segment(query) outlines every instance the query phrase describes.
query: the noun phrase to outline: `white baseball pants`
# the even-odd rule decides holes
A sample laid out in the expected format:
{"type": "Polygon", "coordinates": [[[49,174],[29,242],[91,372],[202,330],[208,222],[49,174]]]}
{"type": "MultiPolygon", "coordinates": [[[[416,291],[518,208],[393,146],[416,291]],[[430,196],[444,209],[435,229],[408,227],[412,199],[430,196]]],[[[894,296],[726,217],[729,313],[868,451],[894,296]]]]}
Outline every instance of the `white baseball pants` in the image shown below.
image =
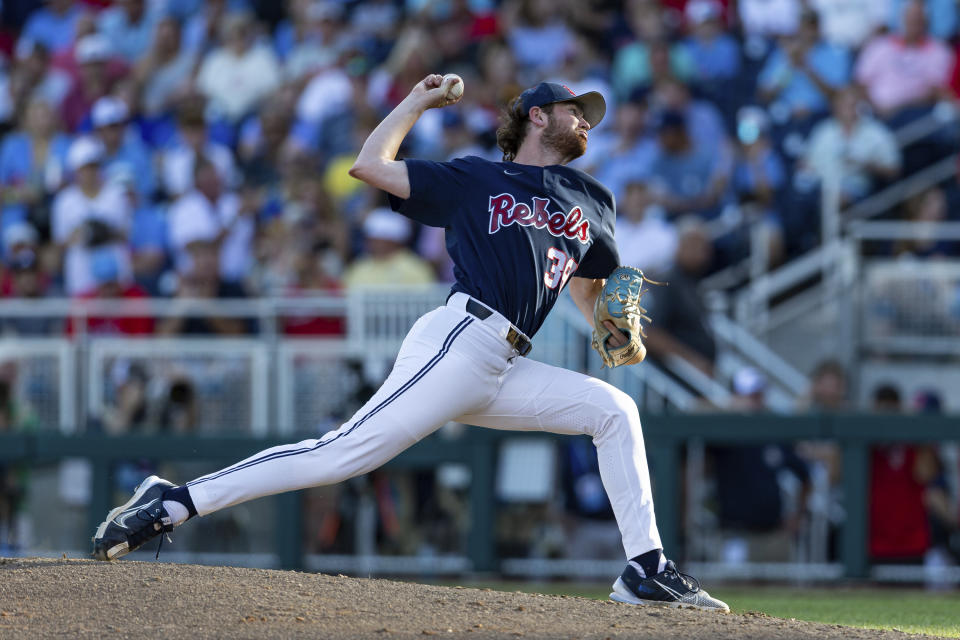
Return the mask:
{"type": "Polygon", "coordinates": [[[414,325],[403,342],[395,366],[381,388],[347,423],[319,438],[267,449],[231,466],[187,483],[190,494],[200,516],[262,496],[335,483],[375,470],[390,459],[450,421],[499,429],[591,436],[598,451],[600,473],[620,528],[627,559],[662,546],[655,520],[650,481],[638,409],[630,397],[605,382],[575,372],[520,357],[504,338],[511,326],[508,320],[496,312],[483,321],[465,311],[466,294],[453,294],[446,305],[424,315],[414,325]]]}

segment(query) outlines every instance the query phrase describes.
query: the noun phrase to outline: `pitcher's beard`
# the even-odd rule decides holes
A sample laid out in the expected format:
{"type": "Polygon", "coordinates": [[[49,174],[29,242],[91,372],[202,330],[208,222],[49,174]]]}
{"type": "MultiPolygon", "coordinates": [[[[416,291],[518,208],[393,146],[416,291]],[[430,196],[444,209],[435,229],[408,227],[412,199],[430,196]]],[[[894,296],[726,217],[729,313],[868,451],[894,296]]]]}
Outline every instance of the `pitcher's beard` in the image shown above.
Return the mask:
{"type": "Polygon", "coordinates": [[[587,145],[587,139],[579,135],[579,132],[560,127],[551,114],[549,118],[549,124],[542,134],[541,143],[544,147],[559,154],[564,164],[569,162],[581,156],[585,153],[587,145]]]}

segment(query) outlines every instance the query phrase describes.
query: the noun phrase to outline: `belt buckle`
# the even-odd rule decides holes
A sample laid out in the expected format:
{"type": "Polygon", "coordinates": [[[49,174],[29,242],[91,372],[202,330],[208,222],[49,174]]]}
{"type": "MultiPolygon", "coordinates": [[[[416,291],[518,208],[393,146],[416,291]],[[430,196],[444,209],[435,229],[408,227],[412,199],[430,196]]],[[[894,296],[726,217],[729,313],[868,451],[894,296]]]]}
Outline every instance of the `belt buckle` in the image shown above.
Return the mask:
{"type": "Polygon", "coordinates": [[[525,357],[532,350],[532,346],[531,342],[520,334],[515,328],[511,327],[508,332],[506,338],[509,344],[518,351],[519,355],[525,357]]]}
{"type": "Polygon", "coordinates": [[[516,347],[520,356],[525,357],[529,354],[532,349],[532,343],[524,338],[521,338],[522,344],[516,347]]]}

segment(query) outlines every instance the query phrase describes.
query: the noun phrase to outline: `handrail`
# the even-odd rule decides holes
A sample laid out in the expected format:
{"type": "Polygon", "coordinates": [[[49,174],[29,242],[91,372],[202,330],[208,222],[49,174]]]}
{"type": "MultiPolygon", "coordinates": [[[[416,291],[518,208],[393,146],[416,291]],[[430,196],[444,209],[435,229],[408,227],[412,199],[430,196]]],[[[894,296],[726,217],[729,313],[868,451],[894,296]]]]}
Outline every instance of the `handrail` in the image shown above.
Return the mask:
{"type": "Polygon", "coordinates": [[[898,146],[902,149],[934,133],[945,125],[958,121],[958,112],[949,102],[943,102],[936,105],[930,113],[901,127],[894,133],[898,146]]]}
{"type": "Polygon", "coordinates": [[[685,381],[705,398],[718,408],[725,409],[731,406],[733,397],[729,390],[711,377],[701,371],[684,358],[676,355],[669,355],[666,361],[668,368],[676,375],[685,381]]]}
{"type": "Polygon", "coordinates": [[[884,212],[935,185],[954,176],[957,170],[957,164],[960,155],[953,154],[882,190],[849,207],[840,214],[845,226],[849,226],[853,221],[874,217],[884,212]]]}
{"type": "Polygon", "coordinates": [[[767,301],[807,280],[825,272],[836,264],[844,255],[841,241],[835,241],[810,251],[775,270],[756,279],[743,291],[737,295],[736,309],[738,320],[750,324],[759,318],[752,308],[758,298],[767,301]]]}
{"type": "Polygon", "coordinates": [[[768,375],[795,395],[799,396],[807,392],[809,387],[809,381],[806,376],[749,332],[722,313],[716,313],[711,315],[711,326],[716,336],[729,345],[736,348],[738,353],[760,368],[768,375]]]}
{"type": "MultiPolygon", "coordinates": [[[[697,404],[697,398],[669,376],[660,368],[652,362],[647,361],[640,366],[627,367],[616,370],[620,375],[632,377],[635,381],[648,385],[657,393],[678,409],[685,410],[693,409],[697,404]]],[[[571,304],[566,304],[562,298],[553,313],[581,338],[588,341],[591,337],[590,330],[577,309],[571,304]]]]}
{"type": "Polygon", "coordinates": [[[206,299],[180,298],[102,299],[81,300],[68,298],[12,298],[0,300],[0,317],[116,317],[140,317],[145,315],[159,317],[177,317],[183,315],[229,317],[259,317],[265,315],[283,315],[283,312],[308,311],[343,314],[346,309],[346,297],[326,293],[315,297],[303,298],[206,299]]]}
{"type": "Polygon", "coordinates": [[[850,234],[859,240],[886,240],[919,239],[960,240],[960,222],[921,222],[899,221],[874,221],[860,220],[852,223],[849,227],[850,234]]]}

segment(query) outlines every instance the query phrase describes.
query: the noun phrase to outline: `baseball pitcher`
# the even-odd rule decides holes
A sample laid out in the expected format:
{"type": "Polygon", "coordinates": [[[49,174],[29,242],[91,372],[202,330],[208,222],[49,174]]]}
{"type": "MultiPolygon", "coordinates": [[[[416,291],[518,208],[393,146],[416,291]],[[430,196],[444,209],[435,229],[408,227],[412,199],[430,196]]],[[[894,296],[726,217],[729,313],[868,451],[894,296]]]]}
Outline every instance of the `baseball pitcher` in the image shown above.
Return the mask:
{"type": "Polygon", "coordinates": [[[602,120],[607,106],[599,92],[577,94],[561,84],[542,83],[525,91],[509,105],[497,135],[503,162],[467,157],[447,162],[395,159],[402,141],[423,112],[459,101],[464,87],[457,76],[428,75],[368,136],[350,174],[389,194],[393,209],[424,225],[443,227],[456,278],[446,305],[427,313],[414,324],[402,344],[392,372],[371,399],[340,428],[321,437],[267,450],[179,487],[155,476],[145,479],[127,503],[111,511],[94,535],[94,557],[103,560],[117,559],[190,519],[262,496],[339,482],[375,469],[449,421],[500,429],[589,435],[597,448],[601,475],[621,531],[628,566],[614,584],[611,599],[632,604],[662,604],[728,611],[726,604],[710,596],[664,556],[656,522],[638,407],[629,396],[599,379],[527,359],[534,337],[565,286],[594,329],[593,344],[609,367],[633,364],[644,360],[641,299],[645,281],[640,271],[620,266],[614,238],[615,206],[611,192],[588,174],[565,166],[586,151],[589,130],[602,120]]]}

